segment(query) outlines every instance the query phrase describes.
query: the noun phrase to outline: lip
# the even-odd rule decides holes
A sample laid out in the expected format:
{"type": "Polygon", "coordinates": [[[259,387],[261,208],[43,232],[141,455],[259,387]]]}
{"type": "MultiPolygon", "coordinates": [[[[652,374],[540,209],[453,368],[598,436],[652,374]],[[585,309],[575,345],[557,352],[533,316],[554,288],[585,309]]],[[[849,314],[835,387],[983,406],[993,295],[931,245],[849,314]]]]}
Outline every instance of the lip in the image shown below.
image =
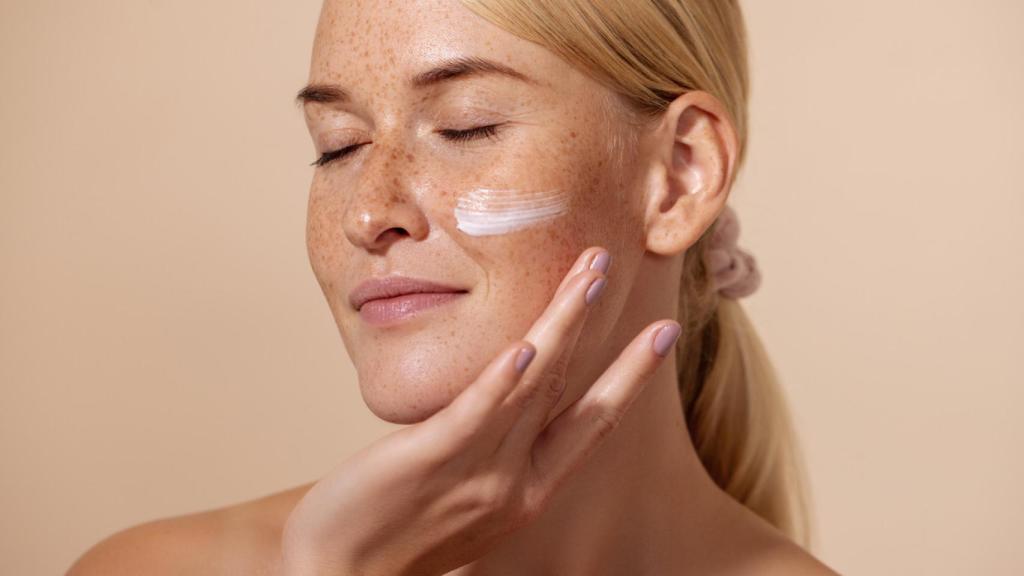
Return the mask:
{"type": "Polygon", "coordinates": [[[467,289],[418,278],[396,275],[377,278],[371,278],[362,282],[349,293],[349,301],[353,309],[360,312],[361,316],[369,322],[378,324],[403,317],[422,309],[439,305],[468,293],[467,289]]]}

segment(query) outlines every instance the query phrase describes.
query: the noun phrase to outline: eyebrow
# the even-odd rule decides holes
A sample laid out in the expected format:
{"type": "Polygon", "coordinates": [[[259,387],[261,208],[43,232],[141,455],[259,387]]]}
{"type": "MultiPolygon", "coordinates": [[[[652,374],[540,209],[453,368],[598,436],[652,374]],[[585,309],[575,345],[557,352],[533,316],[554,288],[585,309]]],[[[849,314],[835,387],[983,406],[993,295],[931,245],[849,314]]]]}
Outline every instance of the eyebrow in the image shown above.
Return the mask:
{"type": "MultiPolygon", "coordinates": [[[[413,88],[421,89],[448,81],[486,75],[500,75],[535,85],[541,85],[538,81],[506,65],[480,57],[468,56],[444,60],[437,66],[414,76],[408,84],[413,88]]],[[[303,87],[298,93],[295,99],[296,104],[304,105],[311,102],[328,103],[346,102],[352,99],[348,91],[336,84],[314,84],[303,87]]]]}

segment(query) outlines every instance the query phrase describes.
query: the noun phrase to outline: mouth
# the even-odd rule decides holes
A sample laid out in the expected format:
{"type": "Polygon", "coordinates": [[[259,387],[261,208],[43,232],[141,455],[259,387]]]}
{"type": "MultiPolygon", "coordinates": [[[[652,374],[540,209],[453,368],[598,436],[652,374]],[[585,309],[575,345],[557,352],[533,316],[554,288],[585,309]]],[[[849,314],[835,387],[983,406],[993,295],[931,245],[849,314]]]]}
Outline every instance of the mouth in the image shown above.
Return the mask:
{"type": "Polygon", "coordinates": [[[424,310],[440,306],[461,299],[469,290],[436,282],[404,276],[393,275],[381,278],[371,278],[358,285],[349,295],[350,303],[364,321],[373,325],[386,325],[395,323],[411,317],[424,310]]]}

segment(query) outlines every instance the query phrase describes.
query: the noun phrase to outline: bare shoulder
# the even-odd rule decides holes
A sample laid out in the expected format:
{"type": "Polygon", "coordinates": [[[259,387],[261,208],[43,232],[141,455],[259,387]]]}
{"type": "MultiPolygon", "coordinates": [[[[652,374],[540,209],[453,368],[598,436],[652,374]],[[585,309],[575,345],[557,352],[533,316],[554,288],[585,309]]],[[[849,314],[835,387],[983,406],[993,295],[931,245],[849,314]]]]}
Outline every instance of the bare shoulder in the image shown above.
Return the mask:
{"type": "Polygon", "coordinates": [[[114,576],[145,573],[157,576],[188,573],[211,574],[218,568],[217,543],[224,538],[227,520],[223,511],[217,510],[150,521],[121,530],[104,538],[80,556],[67,572],[67,576],[96,576],[103,574],[114,576]]]}
{"type": "Polygon", "coordinates": [[[246,574],[268,576],[276,573],[276,562],[281,527],[291,509],[310,485],[305,485],[248,501],[211,510],[148,521],[119,531],[104,538],[83,553],[68,570],[65,576],[112,576],[145,574],[153,576],[246,574]]]}
{"type": "Polygon", "coordinates": [[[757,569],[749,573],[770,576],[839,576],[837,572],[795,543],[790,542],[765,551],[759,560],[757,569]]]}
{"type": "Polygon", "coordinates": [[[754,574],[761,576],[838,576],[837,572],[817,558],[800,544],[748,508],[729,497],[724,502],[725,508],[720,511],[720,517],[725,519],[718,537],[714,540],[707,558],[708,564],[701,566],[701,572],[733,576],[744,576],[754,574]]]}
{"type": "Polygon", "coordinates": [[[757,574],[761,576],[838,576],[837,572],[825,564],[802,546],[785,535],[756,515],[751,514],[754,524],[748,535],[747,545],[751,554],[740,561],[736,574],[757,574]]]}

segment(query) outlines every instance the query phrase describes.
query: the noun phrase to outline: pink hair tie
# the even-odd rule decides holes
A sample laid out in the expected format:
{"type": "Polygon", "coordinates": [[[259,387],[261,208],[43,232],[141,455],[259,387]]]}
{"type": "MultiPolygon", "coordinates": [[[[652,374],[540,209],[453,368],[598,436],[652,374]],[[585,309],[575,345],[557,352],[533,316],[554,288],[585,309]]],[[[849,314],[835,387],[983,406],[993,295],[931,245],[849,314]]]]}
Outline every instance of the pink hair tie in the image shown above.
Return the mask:
{"type": "Polygon", "coordinates": [[[736,299],[748,296],[757,290],[761,281],[761,275],[753,256],[737,246],[740,230],[738,216],[728,204],[719,216],[714,228],[707,255],[707,264],[715,289],[724,297],[736,299]]]}

